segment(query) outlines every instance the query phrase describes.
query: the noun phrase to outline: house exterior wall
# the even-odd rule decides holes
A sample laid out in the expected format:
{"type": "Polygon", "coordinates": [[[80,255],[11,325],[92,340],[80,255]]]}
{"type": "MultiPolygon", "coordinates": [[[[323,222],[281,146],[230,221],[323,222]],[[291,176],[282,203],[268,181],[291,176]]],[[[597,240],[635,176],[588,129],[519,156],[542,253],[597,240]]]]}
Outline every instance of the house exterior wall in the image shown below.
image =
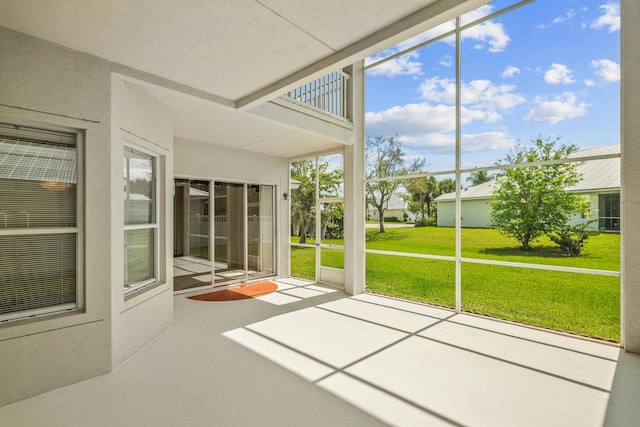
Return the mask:
{"type": "Polygon", "coordinates": [[[85,167],[84,182],[84,309],[76,312],[0,324],[0,406],[107,372],[111,369],[111,303],[112,255],[111,222],[113,218],[110,195],[112,190],[111,168],[110,85],[110,67],[105,61],[15,32],[0,28],[0,49],[3,58],[0,62],[0,119],[12,123],[44,127],[58,126],[69,129],[79,129],[85,131],[84,152],[85,167]]]}
{"type": "MultiPolygon", "coordinates": [[[[489,199],[470,199],[461,201],[462,209],[462,227],[477,228],[490,228],[490,212],[489,199]]],[[[608,191],[604,192],[579,193],[589,199],[589,216],[583,218],[582,214],[573,214],[569,220],[569,224],[572,226],[587,222],[591,220],[597,220],[589,228],[595,231],[598,227],[599,197],[600,194],[615,194],[615,191],[608,191]]],[[[444,227],[455,227],[455,201],[451,200],[437,202],[437,225],[444,227]]]]}
{"type": "Polygon", "coordinates": [[[111,224],[113,244],[111,254],[112,279],[111,294],[112,329],[112,368],[116,367],[169,327],[173,319],[173,272],[172,267],[173,231],[171,225],[173,221],[173,181],[172,177],[173,163],[173,128],[172,111],[144,88],[128,80],[120,74],[113,74],[111,81],[112,128],[111,149],[112,166],[111,171],[112,188],[111,199],[112,220],[111,224]],[[124,204],[122,187],[123,173],[123,151],[125,146],[143,151],[157,157],[159,238],[158,244],[159,284],[125,296],[124,287],[124,204]]]}
{"type": "Polygon", "coordinates": [[[81,211],[84,224],[82,228],[83,294],[79,298],[82,306],[80,310],[6,322],[0,325],[0,406],[71,384],[108,372],[167,328],[172,321],[173,305],[171,268],[171,220],[170,185],[160,197],[161,218],[166,222],[160,225],[160,284],[130,297],[124,297],[123,276],[124,203],[122,191],[123,169],[123,147],[125,143],[158,153],[165,179],[172,181],[172,155],[173,133],[171,112],[141,88],[112,76],[123,68],[103,60],[19,33],[0,28],[0,50],[4,53],[0,66],[0,121],[13,124],[83,132],[83,163],[81,211]]]}
{"type": "MultiPolygon", "coordinates": [[[[462,227],[479,228],[484,228],[489,227],[489,214],[490,210],[486,199],[479,199],[475,200],[462,200],[462,227]]],[[[437,202],[437,226],[446,227],[455,227],[455,201],[437,202]]]]}
{"type": "Polygon", "coordinates": [[[287,276],[289,272],[288,240],[289,236],[289,201],[284,200],[283,193],[289,192],[289,163],[287,159],[230,148],[215,144],[215,135],[212,135],[212,143],[198,142],[180,138],[176,138],[174,144],[174,176],[180,178],[194,178],[198,179],[260,184],[275,185],[276,215],[277,226],[276,249],[276,271],[279,276],[287,276]]]}

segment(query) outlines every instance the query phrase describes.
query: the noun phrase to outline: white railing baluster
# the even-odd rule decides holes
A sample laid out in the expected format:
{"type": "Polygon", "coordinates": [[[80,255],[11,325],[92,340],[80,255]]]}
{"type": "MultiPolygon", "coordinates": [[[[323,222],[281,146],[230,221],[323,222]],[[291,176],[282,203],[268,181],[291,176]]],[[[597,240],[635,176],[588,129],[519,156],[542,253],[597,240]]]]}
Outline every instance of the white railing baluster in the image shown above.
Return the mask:
{"type": "Polygon", "coordinates": [[[303,104],[341,118],[348,120],[347,113],[347,96],[346,92],[349,75],[340,70],[335,72],[330,73],[291,91],[285,95],[290,98],[303,104]]]}

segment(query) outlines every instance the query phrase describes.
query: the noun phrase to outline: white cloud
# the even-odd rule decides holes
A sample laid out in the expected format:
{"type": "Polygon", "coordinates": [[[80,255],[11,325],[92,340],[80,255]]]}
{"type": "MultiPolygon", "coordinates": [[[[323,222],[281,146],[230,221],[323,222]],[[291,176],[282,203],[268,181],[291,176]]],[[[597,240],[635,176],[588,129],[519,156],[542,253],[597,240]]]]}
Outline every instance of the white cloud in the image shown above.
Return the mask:
{"type": "MultiPolygon", "coordinates": [[[[416,157],[423,157],[430,154],[436,155],[445,153],[449,154],[453,154],[455,150],[455,135],[452,133],[437,133],[435,134],[428,134],[405,136],[401,135],[400,140],[407,153],[411,156],[416,157]]],[[[512,148],[518,141],[504,132],[496,131],[473,134],[465,134],[461,135],[462,145],[462,151],[466,153],[473,152],[504,150],[512,148]]]]}
{"type": "MultiPolygon", "coordinates": [[[[455,107],[440,104],[435,106],[428,103],[421,103],[417,104],[409,104],[402,106],[395,106],[380,112],[367,112],[365,117],[367,128],[367,134],[375,135],[382,134],[389,134],[414,135],[418,134],[447,132],[455,130],[455,107]]],[[[461,113],[462,123],[466,124],[491,117],[488,112],[474,109],[463,108],[461,113]]]]}
{"type": "MultiPolygon", "coordinates": [[[[368,112],[365,117],[366,123],[366,134],[371,136],[400,134],[400,139],[408,154],[413,151],[425,151],[441,153],[451,151],[455,146],[455,106],[440,105],[433,105],[426,103],[401,105],[379,112],[368,112]]],[[[514,143],[514,139],[510,137],[505,132],[499,131],[463,135],[463,151],[479,151],[509,147],[514,143]]],[[[462,126],[466,126],[476,122],[489,123],[501,118],[498,113],[479,109],[463,107],[461,113],[462,126]]]]}
{"type": "Polygon", "coordinates": [[[506,66],[501,75],[504,78],[511,78],[516,74],[522,73],[521,72],[521,70],[517,67],[509,65],[507,66],[506,66]]]}
{"type": "Polygon", "coordinates": [[[380,112],[367,112],[365,116],[367,131],[367,135],[392,135],[398,132],[403,136],[419,135],[452,131],[455,127],[455,107],[443,105],[431,105],[427,103],[420,103],[418,104],[409,104],[402,106],[395,106],[380,112]]]}
{"type": "Polygon", "coordinates": [[[440,59],[439,64],[446,67],[449,67],[453,65],[453,57],[450,55],[445,55],[440,59]]]}
{"type": "Polygon", "coordinates": [[[502,23],[488,21],[470,28],[461,33],[463,42],[467,39],[480,42],[475,45],[475,49],[484,49],[488,46],[488,51],[492,53],[500,52],[504,50],[510,41],[510,37],[508,36],[502,23]]]}
{"type": "Polygon", "coordinates": [[[497,131],[493,132],[487,132],[475,134],[464,134],[461,136],[462,140],[462,149],[466,152],[472,152],[492,150],[501,150],[510,148],[514,146],[517,140],[513,138],[504,132],[497,131]]]}
{"type": "MultiPolygon", "coordinates": [[[[550,23],[546,24],[540,24],[535,27],[541,29],[546,29],[550,28],[554,25],[557,25],[563,22],[568,21],[574,18],[577,14],[574,9],[570,9],[564,15],[558,16],[551,21],[550,23]]],[[[585,12],[586,10],[583,6],[580,9],[581,12],[585,12]]]]}
{"type": "Polygon", "coordinates": [[[543,96],[536,97],[534,101],[536,106],[530,110],[528,114],[523,120],[526,123],[544,123],[555,124],[568,119],[585,116],[590,105],[583,102],[578,102],[577,96],[572,92],[566,92],[550,99],[543,96]]]}
{"type": "Polygon", "coordinates": [[[606,59],[600,59],[591,61],[591,67],[595,69],[595,73],[599,76],[606,82],[616,82],[620,80],[620,65],[613,61],[606,59]]]}
{"type": "Polygon", "coordinates": [[[587,87],[590,87],[595,86],[596,82],[590,79],[586,79],[584,82],[587,87]]]}
{"type": "Polygon", "coordinates": [[[437,102],[443,102],[450,105],[454,104],[456,91],[455,83],[454,79],[442,78],[436,76],[425,80],[421,83],[418,89],[421,98],[428,101],[437,102]]]}
{"type": "Polygon", "coordinates": [[[546,83],[551,84],[569,84],[574,83],[574,81],[571,74],[571,70],[565,65],[561,64],[553,63],[550,69],[545,72],[544,78],[546,83]]]}
{"type": "Polygon", "coordinates": [[[564,16],[560,16],[555,18],[552,22],[554,24],[558,24],[564,21],[566,21],[572,19],[575,15],[575,11],[572,9],[570,9],[564,16]]]}
{"type": "Polygon", "coordinates": [[[620,29],[620,7],[619,3],[613,2],[601,5],[599,9],[603,11],[603,15],[602,15],[595,21],[590,24],[591,28],[599,29],[603,28],[607,28],[609,33],[621,30],[620,29]]]}
{"type": "MultiPolygon", "coordinates": [[[[418,75],[422,74],[422,63],[415,60],[419,57],[418,52],[414,51],[405,55],[395,58],[377,66],[371,68],[367,71],[371,76],[380,75],[388,77],[393,77],[397,75],[418,75]]],[[[371,57],[367,59],[368,64],[381,59],[381,57],[371,57]]]]}
{"type": "MultiPolygon", "coordinates": [[[[488,80],[474,80],[468,83],[463,82],[461,88],[461,104],[488,110],[506,110],[516,106],[525,102],[525,97],[513,92],[516,86],[506,84],[496,85],[488,80]]],[[[425,80],[420,86],[419,91],[423,100],[434,102],[445,103],[451,105],[455,103],[455,81],[452,79],[434,77],[425,80]]]]}
{"type": "MultiPolygon", "coordinates": [[[[490,21],[486,21],[462,32],[462,41],[469,40],[479,42],[475,45],[494,53],[499,52],[505,49],[510,40],[505,28],[501,23],[490,21]]],[[[382,52],[382,56],[387,56],[413,47],[419,44],[455,30],[455,21],[451,20],[436,27],[402,42],[382,52]]],[[[495,8],[490,5],[484,5],[466,14],[461,17],[461,26],[491,14],[495,8]]],[[[442,40],[452,45],[455,43],[455,37],[451,36],[442,40]]]]}

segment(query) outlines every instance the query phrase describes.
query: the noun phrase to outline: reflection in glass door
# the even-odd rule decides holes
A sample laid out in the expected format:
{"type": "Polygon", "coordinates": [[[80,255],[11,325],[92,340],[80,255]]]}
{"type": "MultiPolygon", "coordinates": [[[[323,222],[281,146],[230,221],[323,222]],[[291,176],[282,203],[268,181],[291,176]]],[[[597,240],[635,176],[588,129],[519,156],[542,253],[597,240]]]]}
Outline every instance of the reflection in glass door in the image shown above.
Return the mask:
{"type": "Polygon", "coordinates": [[[275,187],[266,185],[201,181],[184,179],[176,179],[174,201],[174,291],[181,291],[213,285],[222,286],[275,274],[275,187]],[[214,188],[212,198],[210,192],[211,184],[214,188]]]}
{"type": "Polygon", "coordinates": [[[211,272],[210,241],[210,231],[211,225],[209,220],[210,204],[210,183],[206,181],[199,181],[183,179],[176,179],[174,197],[174,290],[177,291],[210,285],[212,280],[211,272]]]}
{"type": "Polygon", "coordinates": [[[274,238],[275,234],[274,207],[274,187],[263,185],[216,182],[214,204],[215,215],[214,222],[214,258],[215,284],[221,285],[275,274],[275,261],[274,238]]]}
{"type": "Polygon", "coordinates": [[[245,271],[245,251],[244,214],[245,210],[244,203],[244,184],[216,182],[215,187],[214,209],[215,213],[214,222],[214,259],[215,283],[220,284],[246,278],[245,271]]]}
{"type": "Polygon", "coordinates": [[[269,275],[275,273],[274,264],[274,192],[272,186],[256,185],[247,185],[247,224],[248,246],[248,276],[251,278],[269,275]]]}

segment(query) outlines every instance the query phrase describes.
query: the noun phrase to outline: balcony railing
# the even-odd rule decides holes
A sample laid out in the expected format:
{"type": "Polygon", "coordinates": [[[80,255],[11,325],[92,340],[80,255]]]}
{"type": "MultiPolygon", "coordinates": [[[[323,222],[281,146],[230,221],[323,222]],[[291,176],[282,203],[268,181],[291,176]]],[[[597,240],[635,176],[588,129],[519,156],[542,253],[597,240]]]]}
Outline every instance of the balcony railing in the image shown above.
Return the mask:
{"type": "Polygon", "coordinates": [[[350,76],[341,70],[326,75],[293,90],[284,95],[285,97],[303,105],[346,120],[351,121],[348,113],[347,94],[347,83],[350,76]]]}

